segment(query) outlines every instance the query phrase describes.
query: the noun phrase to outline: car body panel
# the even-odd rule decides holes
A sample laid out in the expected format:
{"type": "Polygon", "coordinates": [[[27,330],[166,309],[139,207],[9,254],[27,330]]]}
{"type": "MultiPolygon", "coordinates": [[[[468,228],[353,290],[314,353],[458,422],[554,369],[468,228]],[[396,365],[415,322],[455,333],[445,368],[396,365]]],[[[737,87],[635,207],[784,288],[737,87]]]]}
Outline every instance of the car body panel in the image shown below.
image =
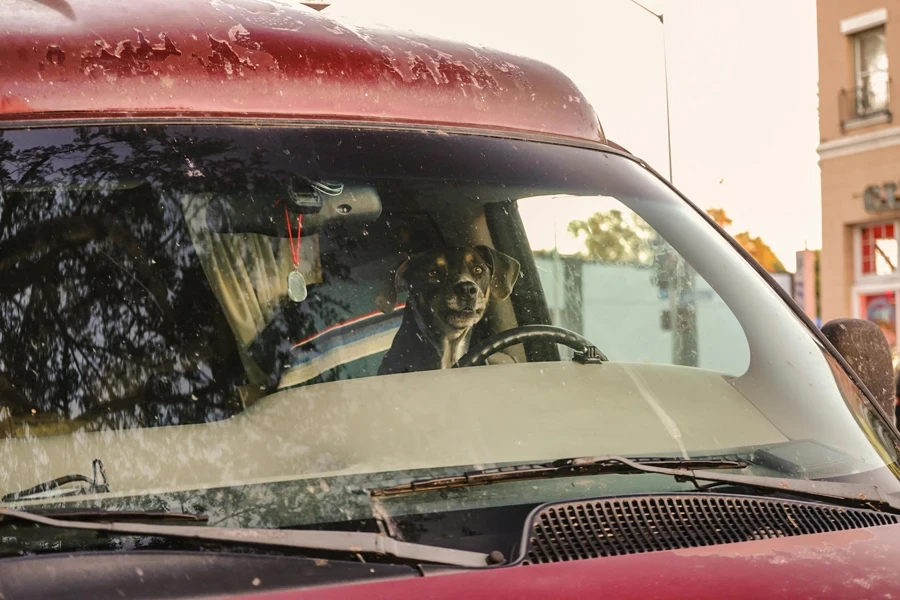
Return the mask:
{"type": "Polygon", "coordinates": [[[573,83],[559,71],[536,61],[472,45],[346,25],[296,3],[256,0],[163,0],[111,3],[98,0],[70,0],[71,16],[32,0],[0,0],[0,82],[0,122],[86,116],[206,116],[213,115],[304,118],[439,125],[525,131],[598,142],[605,141],[597,115],[573,83]]]}
{"type": "Polygon", "coordinates": [[[405,598],[427,598],[434,600],[457,598],[525,599],[530,598],[580,599],[606,597],[620,600],[658,598],[702,600],[728,598],[733,600],[767,598],[772,600],[872,598],[894,598],[897,591],[897,557],[900,553],[900,524],[882,527],[660,552],[513,568],[499,568],[473,573],[458,573],[362,584],[241,596],[249,600],[292,600],[296,598],[319,600],[362,598],[369,600],[405,598]]]}

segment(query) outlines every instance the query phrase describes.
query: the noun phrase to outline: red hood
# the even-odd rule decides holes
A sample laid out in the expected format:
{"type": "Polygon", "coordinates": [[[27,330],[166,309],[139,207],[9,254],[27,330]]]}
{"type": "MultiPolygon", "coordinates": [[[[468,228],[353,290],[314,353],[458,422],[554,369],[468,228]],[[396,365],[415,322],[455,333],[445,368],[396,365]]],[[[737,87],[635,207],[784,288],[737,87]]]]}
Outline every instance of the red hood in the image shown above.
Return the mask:
{"type": "Polygon", "coordinates": [[[653,553],[552,564],[433,576],[365,584],[330,587],[294,592],[286,591],[243,597],[264,600],[363,598],[370,600],[489,598],[496,599],[552,598],[556,599],[595,598],[637,599],[666,598],[699,600],[704,598],[831,599],[900,597],[900,524],[874,528],[653,553]]]}

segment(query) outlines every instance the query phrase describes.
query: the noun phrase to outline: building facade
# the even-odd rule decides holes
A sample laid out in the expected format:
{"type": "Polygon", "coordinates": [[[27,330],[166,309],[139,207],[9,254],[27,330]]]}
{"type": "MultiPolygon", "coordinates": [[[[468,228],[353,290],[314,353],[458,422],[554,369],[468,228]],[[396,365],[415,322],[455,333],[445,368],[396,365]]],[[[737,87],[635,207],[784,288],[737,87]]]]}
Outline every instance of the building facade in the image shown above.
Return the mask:
{"type": "Polygon", "coordinates": [[[793,276],[792,281],[793,287],[791,295],[805,313],[820,328],[822,324],[821,316],[820,269],[820,250],[812,250],[806,249],[796,253],[796,271],[793,276]]]}
{"type": "Polygon", "coordinates": [[[848,316],[867,318],[879,324],[894,347],[897,343],[897,297],[900,292],[898,244],[900,231],[900,123],[894,123],[892,116],[900,96],[892,70],[900,69],[900,0],[817,0],[818,37],[820,142],[818,149],[822,188],[821,315],[823,321],[848,316]]]}

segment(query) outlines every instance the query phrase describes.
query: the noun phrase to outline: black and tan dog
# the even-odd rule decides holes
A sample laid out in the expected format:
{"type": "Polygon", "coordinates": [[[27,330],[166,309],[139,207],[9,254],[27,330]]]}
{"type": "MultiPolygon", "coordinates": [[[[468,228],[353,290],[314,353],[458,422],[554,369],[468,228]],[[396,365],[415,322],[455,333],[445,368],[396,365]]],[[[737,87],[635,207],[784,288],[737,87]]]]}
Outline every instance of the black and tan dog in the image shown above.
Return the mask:
{"type": "Polygon", "coordinates": [[[378,299],[379,309],[389,313],[396,304],[398,293],[408,289],[409,294],[402,322],[390,348],[382,361],[378,375],[450,368],[467,352],[475,325],[480,322],[491,299],[503,300],[509,297],[520,273],[520,265],[515,259],[486,246],[475,246],[432,250],[412,256],[398,268],[392,285],[387,286],[378,299]]]}

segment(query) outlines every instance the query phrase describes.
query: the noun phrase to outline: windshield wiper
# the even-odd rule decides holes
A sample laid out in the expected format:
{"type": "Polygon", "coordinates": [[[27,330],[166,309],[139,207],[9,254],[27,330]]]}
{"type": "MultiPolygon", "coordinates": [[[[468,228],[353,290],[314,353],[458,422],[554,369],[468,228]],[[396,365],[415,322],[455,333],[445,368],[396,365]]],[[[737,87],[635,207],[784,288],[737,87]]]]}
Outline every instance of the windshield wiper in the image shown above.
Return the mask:
{"type": "Polygon", "coordinates": [[[25,522],[68,530],[85,530],[127,535],[150,536],[237,545],[287,549],[321,551],[356,556],[392,557],[413,563],[430,563],[466,567],[485,567],[500,563],[496,553],[487,554],[399,541],[381,534],[360,532],[228,528],[112,522],[92,522],[55,519],[19,510],[0,508],[0,527],[6,522],[25,522]]]}
{"type": "Polygon", "coordinates": [[[465,472],[460,475],[427,479],[369,491],[372,496],[391,496],[429,490],[465,487],[520,480],[586,476],[608,474],[627,474],[648,473],[672,476],[679,482],[692,482],[699,489],[708,489],[709,485],[701,486],[699,482],[709,482],[715,485],[731,485],[798,496],[843,505],[857,507],[861,506],[888,512],[900,513],[900,501],[881,493],[877,487],[844,483],[711,472],[710,469],[740,469],[748,467],[746,462],[722,459],[630,458],[619,456],[600,456],[565,459],[540,464],[515,466],[465,472]]]}
{"type": "Polygon", "coordinates": [[[30,488],[10,493],[0,497],[0,502],[8,503],[19,500],[49,498],[87,494],[108,493],[110,489],[102,461],[95,458],[92,462],[93,478],[78,474],[66,475],[37,485],[30,488]],[[75,488],[64,488],[64,486],[76,482],[82,482],[88,485],[75,488]]]}
{"type": "Polygon", "coordinates": [[[679,469],[741,469],[747,466],[745,462],[723,459],[640,458],[616,460],[619,457],[581,457],[534,464],[516,465],[480,470],[467,471],[458,475],[415,480],[409,483],[371,490],[371,496],[390,496],[422,491],[460,487],[470,487],[508,481],[569,477],[598,474],[629,473],[641,472],[630,465],[678,468],[679,469]]]}

